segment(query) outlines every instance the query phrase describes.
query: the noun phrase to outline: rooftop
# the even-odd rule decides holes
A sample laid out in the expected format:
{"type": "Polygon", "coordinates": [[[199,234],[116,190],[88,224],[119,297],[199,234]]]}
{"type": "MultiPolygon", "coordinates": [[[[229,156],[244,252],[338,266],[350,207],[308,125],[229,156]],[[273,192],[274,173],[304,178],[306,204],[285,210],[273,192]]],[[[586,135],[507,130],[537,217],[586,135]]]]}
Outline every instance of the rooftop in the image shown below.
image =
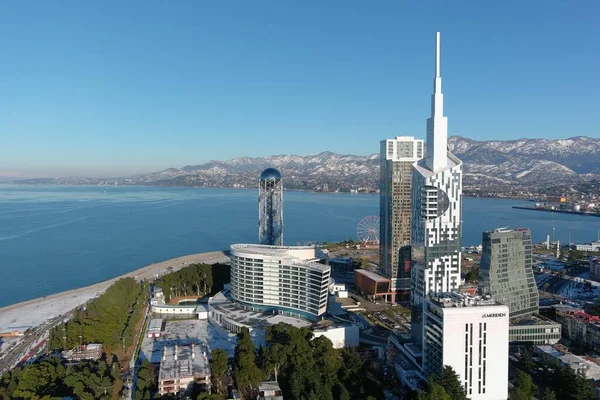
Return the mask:
{"type": "Polygon", "coordinates": [[[277,391],[281,390],[279,385],[277,381],[264,381],[259,384],[259,391],[277,391]]]}
{"type": "Polygon", "coordinates": [[[588,314],[586,312],[582,311],[575,311],[568,316],[572,318],[583,322],[587,324],[600,324],[600,317],[588,314]]]}
{"type": "Polygon", "coordinates": [[[493,306],[501,304],[492,299],[489,295],[483,296],[471,295],[467,293],[459,292],[452,292],[448,293],[431,294],[429,299],[441,307],[466,307],[489,306],[493,306]]]}
{"type": "Polygon", "coordinates": [[[278,246],[270,245],[248,244],[234,244],[230,246],[231,252],[244,253],[270,257],[285,261],[289,265],[296,265],[315,270],[322,271],[330,270],[329,266],[315,262],[325,257],[316,246],[278,246]]]}
{"type": "Polygon", "coordinates": [[[560,325],[560,324],[550,319],[545,317],[538,314],[532,314],[534,315],[520,317],[516,318],[510,320],[510,326],[533,326],[540,325],[538,326],[551,325],[549,324],[556,325],[560,325]]]}
{"type": "Polygon", "coordinates": [[[237,323],[250,328],[264,329],[269,326],[282,322],[286,323],[299,328],[311,326],[312,322],[299,318],[265,312],[253,311],[241,308],[235,304],[231,298],[229,289],[224,289],[209,300],[209,306],[225,314],[227,318],[237,323]]]}
{"type": "Polygon", "coordinates": [[[149,330],[161,330],[162,328],[163,320],[161,319],[152,319],[149,324],[148,329],[149,330]]]}
{"type": "Polygon", "coordinates": [[[369,278],[370,279],[379,282],[387,282],[391,281],[387,278],[374,272],[363,269],[354,269],[355,273],[358,273],[369,278]]]}
{"type": "Polygon", "coordinates": [[[160,365],[159,381],[193,377],[203,377],[210,376],[210,369],[204,346],[193,343],[186,345],[180,345],[176,344],[172,346],[164,346],[160,365]]]}

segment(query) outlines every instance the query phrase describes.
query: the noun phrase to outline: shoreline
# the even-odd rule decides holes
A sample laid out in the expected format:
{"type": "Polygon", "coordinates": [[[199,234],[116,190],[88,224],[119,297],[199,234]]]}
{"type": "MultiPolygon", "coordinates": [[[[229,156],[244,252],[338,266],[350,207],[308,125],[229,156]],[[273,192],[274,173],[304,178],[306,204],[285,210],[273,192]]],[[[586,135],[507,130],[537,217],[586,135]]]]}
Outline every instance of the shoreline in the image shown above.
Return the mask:
{"type": "Polygon", "coordinates": [[[531,210],[536,211],[541,211],[554,213],[558,213],[576,215],[585,216],[600,217],[600,214],[596,213],[590,213],[581,211],[567,210],[559,210],[551,209],[540,207],[532,207],[516,206],[512,206],[513,209],[531,210]]]}
{"type": "Polygon", "coordinates": [[[57,317],[75,308],[100,295],[118,279],[130,277],[140,280],[152,278],[155,274],[166,272],[170,266],[175,271],[189,264],[198,263],[204,263],[211,264],[229,261],[226,250],[222,250],[181,256],[160,262],[147,265],[122,275],[94,284],[48,295],[5,306],[0,308],[0,332],[9,331],[13,328],[20,328],[40,325],[46,320],[57,317]]]}

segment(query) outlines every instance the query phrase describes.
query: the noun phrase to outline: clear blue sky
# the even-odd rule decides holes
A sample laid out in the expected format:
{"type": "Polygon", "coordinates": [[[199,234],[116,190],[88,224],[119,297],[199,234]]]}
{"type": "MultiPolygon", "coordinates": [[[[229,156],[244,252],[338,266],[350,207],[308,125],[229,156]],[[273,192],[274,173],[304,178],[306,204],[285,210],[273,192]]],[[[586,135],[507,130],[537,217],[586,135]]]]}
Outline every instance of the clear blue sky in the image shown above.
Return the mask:
{"type": "Polygon", "coordinates": [[[378,140],[406,133],[424,138],[432,88],[434,31],[442,31],[442,76],[450,134],[479,139],[512,139],[522,137],[565,138],[578,135],[599,137],[600,87],[600,2],[596,0],[566,1],[453,1],[425,2],[377,1],[224,1],[36,1],[0,1],[0,176],[45,176],[68,175],[111,176],[148,172],[218,159],[288,153],[309,154],[328,150],[341,153],[366,154],[378,152],[378,140]]]}

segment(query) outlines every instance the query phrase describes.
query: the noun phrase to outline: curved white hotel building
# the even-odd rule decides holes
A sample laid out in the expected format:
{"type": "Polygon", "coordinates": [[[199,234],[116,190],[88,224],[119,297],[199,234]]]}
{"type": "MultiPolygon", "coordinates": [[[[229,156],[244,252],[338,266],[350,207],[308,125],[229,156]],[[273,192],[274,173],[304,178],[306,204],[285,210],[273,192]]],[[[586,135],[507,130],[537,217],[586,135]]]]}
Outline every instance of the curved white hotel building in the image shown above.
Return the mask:
{"type": "Polygon", "coordinates": [[[322,264],[318,263],[317,249],[313,246],[279,246],[248,244],[235,244],[230,246],[231,270],[231,293],[234,303],[254,311],[274,312],[285,315],[296,316],[315,321],[321,315],[325,313],[327,306],[328,288],[330,284],[330,267],[322,264]]]}

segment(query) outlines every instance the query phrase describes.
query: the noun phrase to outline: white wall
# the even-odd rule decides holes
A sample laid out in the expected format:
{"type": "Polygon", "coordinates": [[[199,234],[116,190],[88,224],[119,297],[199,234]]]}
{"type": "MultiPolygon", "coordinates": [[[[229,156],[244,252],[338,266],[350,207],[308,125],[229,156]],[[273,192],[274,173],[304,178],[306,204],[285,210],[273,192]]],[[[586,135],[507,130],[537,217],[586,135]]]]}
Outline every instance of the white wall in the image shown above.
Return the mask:
{"type": "Polygon", "coordinates": [[[328,329],[320,330],[313,331],[314,337],[324,336],[331,340],[334,348],[355,347],[359,346],[359,329],[357,325],[349,324],[351,325],[336,326],[328,329]]]}
{"type": "Polygon", "coordinates": [[[501,305],[494,306],[480,306],[443,308],[443,364],[452,366],[459,375],[462,383],[465,383],[465,354],[470,353],[464,349],[472,350],[472,393],[467,392],[467,397],[472,400],[504,400],[508,399],[509,321],[509,311],[507,306],[501,305]],[[479,348],[480,322],[481,324],[482,347],[485,347],[485,359],[482,355],[482,367],[485,360],[485,394],[478,393],[479,371],[479,348]],[[472,344],[465,345],[466,334],[465,329],[465,324],[472,324],[472,344]],[[484,331],[485,324],[485,345],[483,345],[484,331]]]}
{"type": "Polygon", "coordinates": [[[198,319],[203,320],[207,320],[208,318],[208,311],[197,312],[198,318],[198,319]]]}
{"type": "Polygon", "coordinates": [[[183,315],[188,314],[195,314],[196,307],[171,305],[162,305],[158,306],[152,306],[152,313],[163,314],[183,315]]]}

